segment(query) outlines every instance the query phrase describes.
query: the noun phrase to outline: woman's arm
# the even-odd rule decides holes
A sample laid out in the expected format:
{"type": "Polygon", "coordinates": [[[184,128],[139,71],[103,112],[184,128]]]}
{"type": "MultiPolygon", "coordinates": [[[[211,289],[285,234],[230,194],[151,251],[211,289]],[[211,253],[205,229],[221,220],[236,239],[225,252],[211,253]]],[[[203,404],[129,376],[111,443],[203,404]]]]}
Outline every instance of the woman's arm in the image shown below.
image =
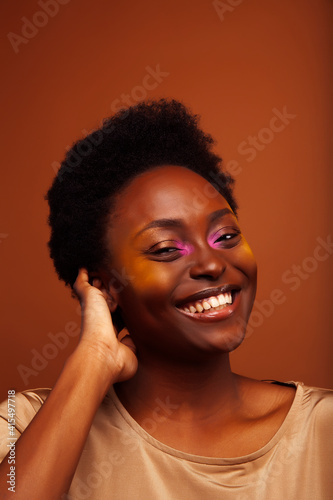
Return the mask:
{"type": "MultiPolygon", "coordinates": [[[[69,357],[55,386],[44,404],[16,444],[16,477],[15,500],[38,500],[43,499],[58,500],[68,491],[95,414],[110,385],[133,376],[137,368],[137,359],[132,349],[119,342],[113,328],[109,309],[101,291],[89,285],[87,271],[80,270],[74,288],[80,299],[82,310],[82,328],[81,339],[73,354],[69,357]]],[[[12,498],[13,493],[8,490],[8,465],[6,457],[0,466],[0,483],[1,499],[12,498]]]]}

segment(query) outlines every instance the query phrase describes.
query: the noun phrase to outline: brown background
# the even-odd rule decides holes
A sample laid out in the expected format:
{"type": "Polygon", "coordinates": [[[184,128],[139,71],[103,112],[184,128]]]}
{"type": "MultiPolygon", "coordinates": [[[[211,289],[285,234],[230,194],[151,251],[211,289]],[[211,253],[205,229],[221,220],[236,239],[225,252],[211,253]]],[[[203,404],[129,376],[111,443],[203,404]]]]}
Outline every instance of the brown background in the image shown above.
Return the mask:
{"type": "Polygon", "coordinates": [[[54,17],[39,15],[41,4],[33,0],[4,1],[1,6],[2,51],[5,70],[2,80],[2,140],[0,246],[1,278],[1,399],[9,388],[23,389],[52,385],[66,358],[77,342],[77,337],[62,336],[67,348],[56,347],[49,335],[67,331],[79,324],[77,305],[63,285],[58,282],[48,255],[47,205],[43,199],[66,148],[74,140],[93,128],[128,94],[133,103],[145,94],[149,98],[168,96],[182,100],[203,117],[201,125],[217,139],[217,149],[229,167],[237,160],[237,195],[240,202],[240,223],[257,257],[260,271],[258,301],[261,306],[275,288],[280,289],[284,302],[257,313],[253,320],[258,326],[252,329],[243,345],[232,357],[234,370],[260,379],[301,380],[310,385],[333,387],[332,366],[332,255],[325,261],[310,259],[321,237],[325,241],[333,232],[331,217],[332,174],[329,163],[332,116],[330,52],[333,3],[328,0],[226,0],[217,8],[207,0],[152,0],[113,2],[105,0],[63,0],[54,17]],[[284,108],[295,117],[279,132],[261,131],[268,127],[275,109],[282,112],[284,108]],[[266,142],[251,162],[241,143],[259,134],[266,142]],[[9,32],[22,36],[27,19],[41,25],[16,46],[16,54],[8,36],[9,32]],[[164,75],[154,90],[142,89],[148,72],[147,67],[155,69],[158,64],[164,75]],[[293,278],[293,265],[302,266],[297,290],[284,276],[293,278]],[[35,369],[22,378],[19,370],[35,369]]]}

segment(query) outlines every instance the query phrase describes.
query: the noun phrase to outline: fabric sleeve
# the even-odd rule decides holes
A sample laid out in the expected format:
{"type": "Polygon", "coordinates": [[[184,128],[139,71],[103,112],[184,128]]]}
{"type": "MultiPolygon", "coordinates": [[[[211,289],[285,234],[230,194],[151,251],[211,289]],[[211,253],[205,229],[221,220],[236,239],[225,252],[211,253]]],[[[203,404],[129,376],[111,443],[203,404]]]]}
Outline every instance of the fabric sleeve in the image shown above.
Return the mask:
{"type": "Polygon", "coordinates": [[[8,444],[12,441],[18,439],[39,410],[51,391],[51,389],[37,389],[33,391],[27,391],[16,393],[13,398],[15,411],[15,427],[14,436],[9,434],[8,423],[8,401],[7,399],[0,404],[0,463],[2,461],[9,451],[8,444]]]}

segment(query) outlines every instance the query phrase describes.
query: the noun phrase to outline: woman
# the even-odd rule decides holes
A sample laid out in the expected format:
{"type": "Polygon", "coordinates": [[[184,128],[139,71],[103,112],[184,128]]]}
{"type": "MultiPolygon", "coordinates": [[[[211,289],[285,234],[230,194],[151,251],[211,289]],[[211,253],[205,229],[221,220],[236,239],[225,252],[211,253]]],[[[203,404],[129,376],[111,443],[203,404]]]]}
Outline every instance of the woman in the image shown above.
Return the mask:
{"type": "MultiPolygon", "coordinates": [[[[332,392],[305,387],[300,384],[273,384],[246,378],[231,372],[228,353],[240,346],[255,297],[256,285],[256,262],[238,224],[231,178],[220,170],[221,159],[212,152],[212,139],[198,128],[198,121],[179,102],[162,100],[137,105],[108,119],[101,129],[75,144],[68,153],[48,194],[51,230],[50,251],[58,274],[80,299],[82,310],[82,328],[80,342],[68,360],[53,390],[21,394],[17,398],[18,436],[37,414],[16,444],[16,499],[199,499],[327,499],[333,494],[330,483],[332,392]]],[[[8,458],[2,462],[2,498],[11,498],[7,483],[8,458]]],[[[2,456],[6,455],[7,423],[4,419],[2,456]]]]}

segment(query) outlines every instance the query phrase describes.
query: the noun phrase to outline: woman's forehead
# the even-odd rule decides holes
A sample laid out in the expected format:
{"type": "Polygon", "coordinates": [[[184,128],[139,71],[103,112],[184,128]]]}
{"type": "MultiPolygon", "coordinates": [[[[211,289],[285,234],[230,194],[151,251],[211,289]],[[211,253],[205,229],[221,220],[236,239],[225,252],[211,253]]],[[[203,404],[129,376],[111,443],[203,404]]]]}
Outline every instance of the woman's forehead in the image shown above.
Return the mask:
{"type": "Polygon", "coordinates": [[[119,215],[126,216],[135,216],[145,214],[152,217],[171,217],[173,214],[192,211],[196,212],[217,202],[217,203],[226,202],[220,193],[204,178],[200,175],[184,167],[180,166],[169,165],[167,166],[157,167],[142,174],[134,179],[120,195],[117,200],[115,210],[119,215]]]}
{"type": "Polygon", "coordinates": [[[127,188],[121,193],[116,202],[111,231],[120,235],[127,235],[131,237],[153,221],[163,219],[173,220],[171,219],[183,220],[185,224],[192,224],[199,218],[205,218],[208,214],[225,207],[230,207],[223,197],[208,181],[198,174],[184,167],[176,166],[162,166],[146,172],[135,178],[127,188]]]}

